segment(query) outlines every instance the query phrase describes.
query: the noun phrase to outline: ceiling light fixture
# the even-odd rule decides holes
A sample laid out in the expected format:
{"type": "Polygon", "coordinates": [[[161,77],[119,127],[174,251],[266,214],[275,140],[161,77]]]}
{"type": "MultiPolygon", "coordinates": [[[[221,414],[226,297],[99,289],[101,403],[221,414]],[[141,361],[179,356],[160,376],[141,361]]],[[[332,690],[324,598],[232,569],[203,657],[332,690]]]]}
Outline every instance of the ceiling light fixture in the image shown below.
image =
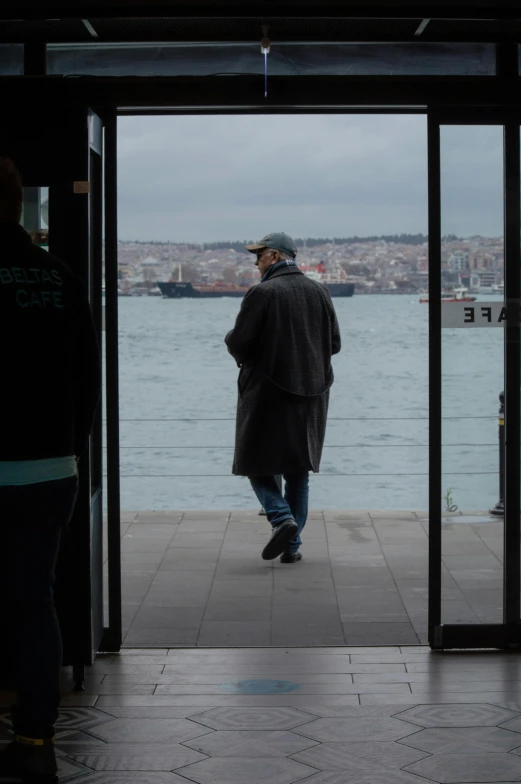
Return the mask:
{"type": "Polygon", "coordinates": [[[267,98],[267,55],[269,54],[271,42],[268,36],[269,25],[261,25],[263,36],[261,43],[261,52],[264,56],[264,97],[267,98]]]}

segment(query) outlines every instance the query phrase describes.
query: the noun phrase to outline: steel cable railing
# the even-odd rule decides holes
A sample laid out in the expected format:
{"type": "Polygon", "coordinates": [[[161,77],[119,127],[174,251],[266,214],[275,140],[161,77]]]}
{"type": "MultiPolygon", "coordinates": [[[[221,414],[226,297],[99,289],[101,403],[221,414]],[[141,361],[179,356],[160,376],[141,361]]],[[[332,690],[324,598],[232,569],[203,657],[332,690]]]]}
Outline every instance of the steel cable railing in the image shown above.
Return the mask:
{"type": "MultiPolygon", "coordinates": [[[[154,450],[158,452],[174,450],[233,450],[235,446],[218,444],[210,445],[177,444],[163,445],[130,445],[120,444],[120,450],[154,450]]],[[[326,470],[321,471],[320,477],[428,477],[430,472],[355,472],[338,472],[326,470]]],[[[356,443],[354,444],[324,444],[324,450],[331,449],[406,449],[428,449],[428,444],[393,444],[371,443],[356,443]]],[[[120,422],[137,422],[141,423],[166,422],[234,422],[236,417],[164,417],[158,418],[120,418],[120,422]]],[[[194,474],[190,473],[176,474],[167,473],[145,474],[138,473],[120,474],[121,478],[194,478],[201,477],[230,478],[230,473],[203,474],[198,472],[194,474]]],[[[421,421],[428,422],[428,416],[414,417],[329,417],[327,422],[340,421],[372,422],[385,421],[395,422],[406,421],[421,421]]],[[[461,448],[497,448],[497,443],[481,443],[460,442],[444,444],[444,449],[461,448]]],[[[494,416],[465,416],[444,416],[442,421],[469,420],[483,420],[496,421],[494,416]]],[[[497,471],[450,471],[450,476],[481,476],[497,474],[497,471]]]]}

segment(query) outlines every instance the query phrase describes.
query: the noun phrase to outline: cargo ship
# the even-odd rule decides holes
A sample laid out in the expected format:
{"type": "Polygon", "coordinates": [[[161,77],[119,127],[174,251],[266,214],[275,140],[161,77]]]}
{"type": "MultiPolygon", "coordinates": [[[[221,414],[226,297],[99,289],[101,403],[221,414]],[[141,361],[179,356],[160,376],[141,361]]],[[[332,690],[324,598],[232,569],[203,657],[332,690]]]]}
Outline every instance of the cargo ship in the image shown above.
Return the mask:
{"type": "MultiPolygon", "coordinates": [[[[157,286],[161,290],[163,297],[176,299],[181,298],[206,298],[229,297],[243,297],[252,286],[241,286],[217,281],[211,284],[194,283],[182,280],[181,265],[179,265],[178,280],[174,281],[171,277],[167,282],[157,282],[157,286]]],[[[347,281],[347,276],[342,268],[334,275],[327,273],[324,263],[322,261],[316,268],[300,267],[306,276],[320,283],[326,287],[332,297],[352,297],[355,290],[355,284],[347,281]]]]}

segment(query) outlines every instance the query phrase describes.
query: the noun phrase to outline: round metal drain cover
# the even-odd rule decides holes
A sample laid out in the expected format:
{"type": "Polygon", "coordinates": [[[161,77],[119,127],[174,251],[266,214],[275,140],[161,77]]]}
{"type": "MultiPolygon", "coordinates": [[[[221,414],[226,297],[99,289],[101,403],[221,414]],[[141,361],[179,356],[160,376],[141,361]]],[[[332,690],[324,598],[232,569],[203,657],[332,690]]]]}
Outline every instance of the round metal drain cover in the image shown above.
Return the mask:
{"type": "Polygon", "coordinates": [[[264,679],[254,679],[252,680],[243,680],[235,682],[230,682],[221,684],[220,689],[228,693],[243,694],[273,694],[289,692],[296,690],[300,688],[300,684],[288,681],[264,679]]]}

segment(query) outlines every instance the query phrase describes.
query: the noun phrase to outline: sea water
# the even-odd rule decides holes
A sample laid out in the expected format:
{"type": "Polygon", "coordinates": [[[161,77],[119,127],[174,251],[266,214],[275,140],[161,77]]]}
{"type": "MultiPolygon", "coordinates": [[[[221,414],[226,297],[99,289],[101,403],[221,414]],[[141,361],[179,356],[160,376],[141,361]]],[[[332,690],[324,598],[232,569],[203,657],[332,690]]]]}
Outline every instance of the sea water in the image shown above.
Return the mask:
{"type": "MultiPolygon", "coordinates": [[[[121,507],[137,510],[258,508],[247,478],[231,475],[233,451],[238,368],[224,345],[224,335],[232,328],[242,300],[236,298],[177,300],[149,297],[119,298],[121,507]]],[[[343,351],[333,358],[335,381],[331,391],[328,425],[320,473],[311,475],[310,507],[325,509],[428,509],[428,308],[413,295],[356,295],[352,298],[333,299],[341,330],[343,351]]],[[[461,511],[487,509],[498,501],[498,397],[504,386],[503,329],[452,329],[443,331],[443,494],[450,490],[452,501],[461,511]]]]}

